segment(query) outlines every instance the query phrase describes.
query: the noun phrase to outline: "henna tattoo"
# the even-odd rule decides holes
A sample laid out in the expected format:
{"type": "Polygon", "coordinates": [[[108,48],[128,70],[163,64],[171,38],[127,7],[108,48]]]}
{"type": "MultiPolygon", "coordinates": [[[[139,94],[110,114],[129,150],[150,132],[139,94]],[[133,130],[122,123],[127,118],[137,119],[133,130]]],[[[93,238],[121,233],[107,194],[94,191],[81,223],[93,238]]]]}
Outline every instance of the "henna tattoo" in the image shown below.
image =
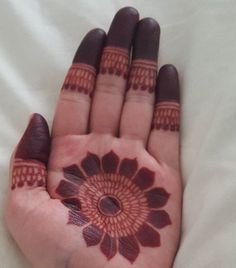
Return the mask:
{"type": "Polygon", "coordinates": [[[20,159],[16,159],[14,163],[13,169],[12,184],[11,189],[13,190],[17,188],[17,187],[21,188],[25,185],[32,186],[45,186],[46,178],[46,170],[45,165],[38,161],[32,160],[28,161],[20,159]]]}
{"type": "Polygon", "coordinates": [[[119,76],[121,76],[125,79],[127,79],[128,75],[128,62],[129,58],[127,49],[126,49],[121,48],[108,46],[104,48],[101,61],[100,69],[100,73],[103,74],[111,74],[119,76]]]}
{"type": "Polygon", "coordinates": [[[90,65],[82,63],[73,63],[69,70],[64,82],[62,89],[63,90],[67,90],[75,92],[78,92],[91,95],[93,91],[95,83],[95,81],[96,71],[94,67],[90,65]]]}
{"type": "Polygon", "coordinates": [[[133,60],[131,68],[131,70],[129,78],[128,89],[147,91],[150,93],[154,92],[156,83],[157,66],[156,62],[147,60],[138,59],[134,60],[133,60]]]}
{"type": "Polygon", "coordinates": [[[138,163],[136,159],[120,158],[115,152],[111,151],[100,158],[95,154],[89,152],[79,165],[74,164],[68,167],[63,168],[64,180],[61,180],[56,190],[57,194],[62,198],[62,202],[69,210],[69,218],[68,223],[83,227],[83,237],[87,246],[91,246],[100,245],[100,250],[109,260],[119,252],[123,256],[132,263],[136,260],[140,251],[140,246],[151,247],[158,247],[162,244],[158,229],[161,229],[171,224],[170,218],[167,212],[162,209],[166,204],[170,195],[164,188],[158,187],[153,187],[155,176],[154,172],[145,167],[138,167],[138,163]]]}
{"type": "Polygon", "coordinates": [[[32,116],[26,130],[17,147],[15,155],[15,158],[23,159],[27,160],[28,159],[34,159],[39,161],[40,162],[47,164],[48,159],[50,150],[50,138],[49,129],[46,120],[39,114],[36,113],[32,115],[32,116]]]}
{"type": "Polygon", "coordinates": [[[156,105],[154,113],[153,122],[153,128],[160,130],[160,129],[172,131],[179,131],[180,119],[180,112],[179,103],[178,103],[174,101],[164,101],[162,102],[158,102],[156,105]]]}

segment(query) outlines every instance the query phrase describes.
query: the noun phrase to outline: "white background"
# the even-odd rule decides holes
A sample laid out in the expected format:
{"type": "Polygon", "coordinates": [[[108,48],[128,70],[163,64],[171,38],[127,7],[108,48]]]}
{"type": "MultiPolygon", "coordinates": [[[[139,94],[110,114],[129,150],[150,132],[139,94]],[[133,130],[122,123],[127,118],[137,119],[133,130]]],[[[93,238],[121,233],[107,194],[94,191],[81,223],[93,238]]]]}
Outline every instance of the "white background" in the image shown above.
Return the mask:
{"type": "Polygon", "coordinates": [[[5,268],[24,268],[29,267],[26,261],[9,235],[4,224],[2,212],[8,187],[8,164],[11,152],[23,132],[31,113],[36,112],[43,114],[51,125],[54,109],[59,91],[75,51],[84,34],[93,27],[100,27],[107,30],[112,17],[119,8],[129,5],[136,7],[142,16],[151,16],[158,20],[162,29],[159,64],[170,63],[176,65],[180,74],[182,102],[182,119],[181,142],[182,165],[184,188],[183,225],[181,245],[173,268],[236,268],[236,117],[236,1],[224,0],[135,0],[131,1],[113,0],[72,0],[68,1],[58,0],[0,0],[0,169],[0,267],[5,268]]]}

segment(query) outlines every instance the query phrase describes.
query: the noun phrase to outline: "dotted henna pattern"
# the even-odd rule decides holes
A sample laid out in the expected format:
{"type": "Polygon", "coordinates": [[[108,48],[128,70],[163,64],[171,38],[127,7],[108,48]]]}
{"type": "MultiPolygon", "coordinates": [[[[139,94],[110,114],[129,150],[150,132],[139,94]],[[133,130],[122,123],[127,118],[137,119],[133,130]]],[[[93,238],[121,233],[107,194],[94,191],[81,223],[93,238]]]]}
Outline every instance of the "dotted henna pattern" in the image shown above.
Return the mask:
{"type": "Polygon", "coordinates": [[[176,102],[165,101],[157,103],[155,109],[153,121],[153,128],[173,131],[179,131],[180,119],[180,111],[179,104],[176,102]]]}
{"type": "Polygon", "coordinates": [[[147,91],[150,93],[154,92],[156,83],[157,66],[156,62],[154,62],[146,60],[136,59],[138,60],[133,60],[130,74],[129,78],[128,89],[147,91]]]}
{"type": "Polygon", "coordinates": [[[45,184],[46,176],[46,172],[45,165],[39,162],[34,160],[28,161],[20,159],[16,159],[14,163],[13,170],[13,176],[11,189],[13,190],[19,187],[19,188],[25,186],[23,185],[34,186],[44,186],[45,184]]]}
{"type": "Polygon", "coordinates": [[[66,77],[63,85],[62,90],[67,90],[75,92],[80,92],[86,94],[91,94],[94,88],[95,83],[96,71],[94,67],[90,65],[81,63],[74,63],[70,68],[66,77]]]}
{"type": "Polygon", "coordinates": [[[118,76],[122,76],[126,80],[128,76],[128,60],[129,62],[128,50],[126,49],[108,46],[104,48],[101,60],[100,71],[101,74],[113,74],[118,76]]]}
{"type": "Polygon", "coordinates": [[[100,159],[97,155],[89,152],[86,157],[82,160],[80,166],[74,164],[63,169],[65,179],[61,180],[55,192],[62,197],[62,203],[69,208],[69,224],[73,224],[83,228],[83,237],[88,247],[93,246],[100,245],[100,249],[109,261],[118,252],[128,260],[133,263],[138,256],[140,251],[140,246],[149,247],[159,247],[161,244],[159,229],[171,224],[170,218],[167,212],[161,208],[166,205],[169,195],[164,188],[156,187],[152,187],[154,180],[154,172],[144,167],[139,168],[137,160],[125,158],[121,160],[112,150],[100,159]]]}

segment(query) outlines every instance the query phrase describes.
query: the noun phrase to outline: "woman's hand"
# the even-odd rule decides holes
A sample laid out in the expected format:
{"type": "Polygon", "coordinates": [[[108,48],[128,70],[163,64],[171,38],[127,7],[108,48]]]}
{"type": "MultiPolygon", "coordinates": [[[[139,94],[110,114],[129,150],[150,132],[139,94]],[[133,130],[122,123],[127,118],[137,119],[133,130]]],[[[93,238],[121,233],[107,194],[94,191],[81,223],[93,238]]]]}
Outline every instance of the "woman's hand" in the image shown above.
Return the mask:
{"type": "Polygon", "coordinates": [[[6,219],[9,230],[23,252],[33,265],[40,268],[55,267],[101,268],[106,267],[117,268],[124,267],[148,268],[171,267],[178,246],[181,214],[181,182],[179,164],[179,88],[177,71],[173,66],[167,65],[161,68],[157,79],[157,58],[160,31],[158,23],[154,19],[146,18],[139,21],[138,12],[132,8],[123,8],[116,14],[107,36],[102,30],[96,29],[89,32],[80,44],[66,78],[59,97],[53,124],[51,138],[45,118],[38,114],[33,115],[24,134],[13,155],[11,163],[11,172],[12,184],[6,208],[6,219]]]}

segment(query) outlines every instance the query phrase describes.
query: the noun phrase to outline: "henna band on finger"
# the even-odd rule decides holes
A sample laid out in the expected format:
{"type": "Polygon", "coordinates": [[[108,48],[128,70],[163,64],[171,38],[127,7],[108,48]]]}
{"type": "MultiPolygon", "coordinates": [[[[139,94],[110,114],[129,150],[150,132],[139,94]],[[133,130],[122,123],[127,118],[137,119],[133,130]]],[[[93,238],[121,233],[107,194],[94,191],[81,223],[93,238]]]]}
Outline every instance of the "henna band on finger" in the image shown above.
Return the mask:
{"type": "Polygon", "coordinates": [[[45,186],[46,182],[46,178],[47,174],[46,170],[45,165],[41,163],[38,161],[32,161],[34,160],[28,161],[20,159],[16,159],[13,167],[12,184],[11,189],[13,190],[17,187],[21,188],[22,187],[27,185],[28,186],[37,186],[35,187],[45,186]]]}
{"type": "Polygon", "coordinates": [[[154,92],[156,83],[157,66],[156,62],[148,60],[141,59],[137,59],[132,61],[131,71],[129,75],[128,89],[139,90],[146,91],[150,93],[154,92]]]}
{"type": "Polygon", "coordinates": [[[153,124],[153,128],[158,130],[162,129],[163,130],[175,131],[179,131],[180,119],[180,107],[179,103],[172,101],[167,101],[165,102],[160,102],[156,104],[154,113],[153,124]]]}
{"type": "Polygon", "coordinates": [[[127,79],[128,75],[128,63],[129,57],[128,50],[126,49],[115,47],[111,47],[109,46],[104,48],[101,61],[100,69],[100,73],[103,74],[108,74],[115,75],[121,77],[123,77],[123,79],[127,79]]]}
{"type": "Polygon", "coordinates": [[[92,66],[87,64],[79,63],[74,63],[69,70],[69,71],[65,79],[62,89],[63,90],[75,92],[79,92],[90,96],[93,91],[95,83],[96,73],[96,69],[92,66]]]}

